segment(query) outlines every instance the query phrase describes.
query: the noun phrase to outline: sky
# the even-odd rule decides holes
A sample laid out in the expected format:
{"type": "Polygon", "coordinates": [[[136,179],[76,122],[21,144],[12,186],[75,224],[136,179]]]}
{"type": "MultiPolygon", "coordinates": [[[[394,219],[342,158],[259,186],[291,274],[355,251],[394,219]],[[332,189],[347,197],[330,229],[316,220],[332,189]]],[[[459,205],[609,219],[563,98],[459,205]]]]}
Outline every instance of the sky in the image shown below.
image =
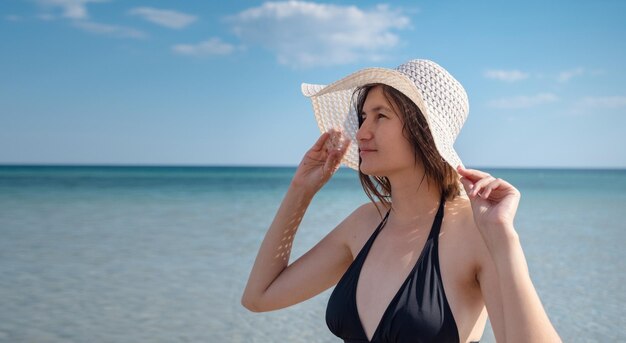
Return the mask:
{"type": "Polygon", "coordinates": [[[520,168],[626,168],[626,1],[366,1],[307,2],[297,1],[3,0],[0,9],[0,164],[177,165],[296,166],[320,134],[308,99],[300,93],[300,83],[328,84],[364,67],[395,67],[413,58],[432,59],[450,72],[468,91],[470,114],[454,146],[466,167],[520,168]]]}

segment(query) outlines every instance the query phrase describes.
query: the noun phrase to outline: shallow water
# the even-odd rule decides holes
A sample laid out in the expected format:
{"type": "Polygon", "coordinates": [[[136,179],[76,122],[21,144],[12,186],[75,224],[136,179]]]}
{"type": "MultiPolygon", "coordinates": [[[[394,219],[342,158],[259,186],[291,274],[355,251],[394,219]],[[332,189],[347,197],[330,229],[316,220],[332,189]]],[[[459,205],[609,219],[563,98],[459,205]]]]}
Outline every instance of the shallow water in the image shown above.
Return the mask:
{"type": "MultiPolygon", "coordinates": [[[[238,303],[258,249],[293,174],[295,168],[111,167],[0,167],[0,330],[0,342],[340,342],[326,327],[323,314],[332,288],[316,297],[287,309],[259,314],[248,312],[238,303]]],[[[626,273],[626,226],[621,216],[626,208],[626,171],[484,169],[516,186],[523,193],[516,222],[535,286],[555,327],[566,342],[587,342],[626,341],[625,293],[622,289],[626,273]]],[[[315,198],[295,238],[292,260],[306,252],[358,205],[367,201],[353,172],[343,168],[315,198]]],[[[480,342],[495,342],[488,327],[480,342]]]]}

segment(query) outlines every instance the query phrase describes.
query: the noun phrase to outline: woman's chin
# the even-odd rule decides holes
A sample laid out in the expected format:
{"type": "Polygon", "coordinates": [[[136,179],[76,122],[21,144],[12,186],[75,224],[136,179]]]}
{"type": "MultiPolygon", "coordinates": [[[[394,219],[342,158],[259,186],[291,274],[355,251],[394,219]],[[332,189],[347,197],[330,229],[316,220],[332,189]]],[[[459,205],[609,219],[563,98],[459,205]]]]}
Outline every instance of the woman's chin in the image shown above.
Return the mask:
{"type": "Polygon", "coordinates": [[[361,163],[361,165],[359,167],[359,171],[363,174],[368,176],[379,177],[385,174],[375,168],[372,168],[370,165],[368,168],[367,164],[361,163]]]}

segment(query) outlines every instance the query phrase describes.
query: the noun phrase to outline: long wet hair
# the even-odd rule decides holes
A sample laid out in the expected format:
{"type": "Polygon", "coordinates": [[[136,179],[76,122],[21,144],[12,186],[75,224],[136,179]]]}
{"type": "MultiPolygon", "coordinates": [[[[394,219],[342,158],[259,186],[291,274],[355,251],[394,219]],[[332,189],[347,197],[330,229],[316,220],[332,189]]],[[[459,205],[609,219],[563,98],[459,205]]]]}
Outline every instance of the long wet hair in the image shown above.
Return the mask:
{"type": "MultiPolygon", "coordinates": [[[[420,187],[425,177],[439,189],[445,200],[452,200],[461,193],[461,186],[459,182],[457,173],[442,157],[437,150],[426,119],[417,105],[406,96],[397,90],[385,84],[367,84],[356,89],[352,96],[356,96],[355,107],[360,128],[363,122],[361,115],[368,94],[374,87],[381,86],[385,97],[400,117],[403,123],[403,135],[410,143],[413,149],[416,163],[423,163],[425,173],[420,182],[420,187]]],[[[391,185],[389,179],[384,176],[372,176],[363,174],[359,167],[359,179],[366,194],[373,203],[375,197],[387,208],[391,208],[391,185]]],[[[359,166],[362,161],[359,157],[359,166]]]]}

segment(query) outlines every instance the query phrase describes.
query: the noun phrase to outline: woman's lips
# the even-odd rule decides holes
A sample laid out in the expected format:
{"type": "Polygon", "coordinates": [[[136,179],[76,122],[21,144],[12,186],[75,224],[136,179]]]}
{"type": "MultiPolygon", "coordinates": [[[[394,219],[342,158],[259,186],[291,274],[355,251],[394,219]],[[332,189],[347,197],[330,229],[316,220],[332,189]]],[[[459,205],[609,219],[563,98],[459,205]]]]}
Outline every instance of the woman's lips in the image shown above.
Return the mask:
{"type": "Polygon", "coordinates": [[[359,154],[361,156],[363,156],[371,153],[376,152],[376,150],[368,149],[360,149],[359,154]]]}

